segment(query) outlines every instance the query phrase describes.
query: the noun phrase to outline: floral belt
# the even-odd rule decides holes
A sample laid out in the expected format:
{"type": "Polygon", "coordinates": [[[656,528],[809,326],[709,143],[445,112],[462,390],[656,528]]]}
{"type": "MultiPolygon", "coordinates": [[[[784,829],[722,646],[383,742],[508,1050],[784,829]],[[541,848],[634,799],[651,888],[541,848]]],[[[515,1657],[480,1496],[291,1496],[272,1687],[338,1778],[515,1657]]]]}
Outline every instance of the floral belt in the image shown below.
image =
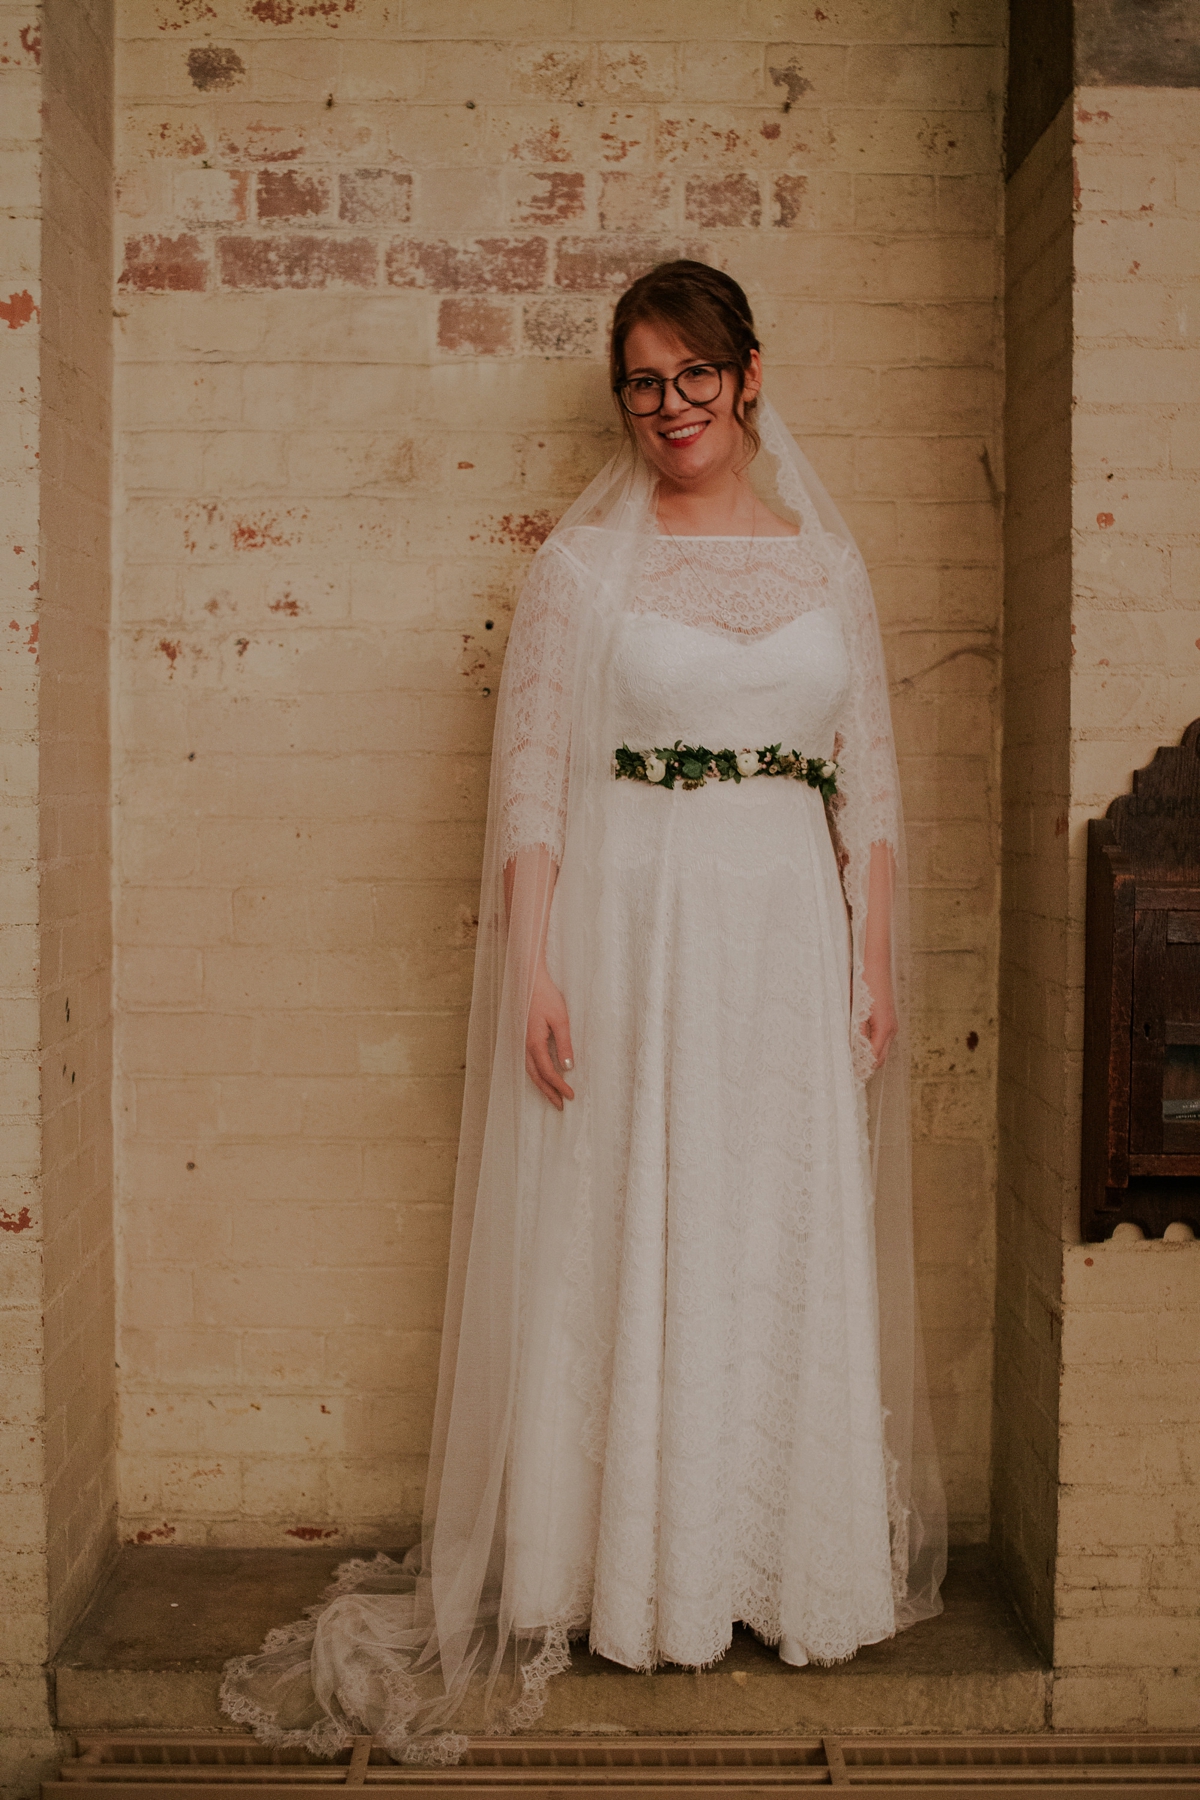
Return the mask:
{"type": "Polygon", "coordinates": [[[623,744],[615,753],[615,777],[645,782],[671,789],[679,782],[685,789],[697,789],[712,781],[740,781],[758,776],[782,776],[801,781],[818,790],[826,802],[836,794],[840,765],[824,758],[807,758],[794,751],[782,752],[780,744],[740,751],[726,749],[714,751],[700,745],[686,745],[678,741],[674,746],[638,752],[623,744]]]}

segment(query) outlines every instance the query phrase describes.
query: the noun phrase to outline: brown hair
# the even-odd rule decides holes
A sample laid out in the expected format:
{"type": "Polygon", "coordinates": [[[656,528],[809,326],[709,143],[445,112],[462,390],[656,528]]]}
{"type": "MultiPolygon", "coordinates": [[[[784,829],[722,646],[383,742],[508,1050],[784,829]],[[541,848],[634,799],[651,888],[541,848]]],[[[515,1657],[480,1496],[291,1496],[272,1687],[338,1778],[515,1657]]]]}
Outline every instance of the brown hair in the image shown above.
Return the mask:
{"type": "MultiPolygon", "coordinates": [[[[734,410],[747,444],[751,461],[761,444],[752,417],[757,401],[743,402],[745,377],[751,351],[759,349],[751,309],[742,287],[727,274],[701,262],[683,259],[660,264],[632,284],[618,300],[613,317],[610,345],[610,379],[613,389],[625,378],[624,349],[629,330],[637,323],[650,322],[664,325],[700,356],[734,365],[736,385],[734,410]]],[[[627,415],[621,407],[623,425],[632,439],[634,432],[627,415]]]]}

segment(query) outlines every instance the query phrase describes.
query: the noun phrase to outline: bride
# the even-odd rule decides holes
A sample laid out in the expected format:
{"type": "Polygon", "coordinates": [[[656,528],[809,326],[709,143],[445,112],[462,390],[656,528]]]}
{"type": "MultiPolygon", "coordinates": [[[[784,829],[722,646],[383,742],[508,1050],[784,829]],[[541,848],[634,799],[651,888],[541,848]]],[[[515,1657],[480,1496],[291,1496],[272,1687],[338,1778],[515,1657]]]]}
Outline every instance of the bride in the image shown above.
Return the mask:
{"type": "Polygon", "coordinates": [[[769,403],[750,308],[736,281],[703,263],[661,264],[623,294],[612,321],[612,384],[628,442],[569,511],[536,557],[512,625],[497,720],[449,1285],[423,1543],[403,1561],[349,1562],[319,1607],[226,1671],[225,1710],[267,1739],[330,1752],[365,1730],[410,1762],[458,1758],[469,1730],[510,1731],[532,1723],[574,1637],[626,1667],[705,1666],[722,1657],[740,1620],[791,1664],[836,1662],[939,1610],[945,1529],[914,1315],[907,1101],[905,869],[897,778],[878,625],[863,560],[827,495],[769,403]]]}

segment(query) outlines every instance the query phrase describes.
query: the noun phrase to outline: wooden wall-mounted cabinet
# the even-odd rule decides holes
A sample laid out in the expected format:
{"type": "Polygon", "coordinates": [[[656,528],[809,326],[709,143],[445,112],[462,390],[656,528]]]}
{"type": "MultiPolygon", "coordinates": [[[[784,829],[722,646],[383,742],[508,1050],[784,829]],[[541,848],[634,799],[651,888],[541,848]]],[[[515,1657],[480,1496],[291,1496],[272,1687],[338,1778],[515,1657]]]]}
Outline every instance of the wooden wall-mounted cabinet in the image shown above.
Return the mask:
{"type": "Polygon", "coordinates": [[[1133,793],[1113,800],[1104,819],[1089,821],[1087,890],[1082,1172],[1082,1227],[1085,1240],[1104,1240],[1122,1220],[1138,1224],[1147,1236],[1160,1236],[1172,1221],[1186,1222],[1200,1237],[1200,725],[1200,719],[1187,728],[1180,746],[1160,749],[1149,767],[1133,774],[1133,793]]]}

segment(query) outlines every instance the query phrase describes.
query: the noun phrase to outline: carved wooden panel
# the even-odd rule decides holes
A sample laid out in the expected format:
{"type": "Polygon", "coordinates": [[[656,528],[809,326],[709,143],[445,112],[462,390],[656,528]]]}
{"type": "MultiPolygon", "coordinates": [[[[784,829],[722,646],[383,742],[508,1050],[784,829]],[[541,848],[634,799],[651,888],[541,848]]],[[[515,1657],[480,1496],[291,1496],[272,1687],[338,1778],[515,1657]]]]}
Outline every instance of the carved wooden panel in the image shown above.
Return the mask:
{"type": "Polygon", "coordinates": [[[1151,764],[1133,776],[1133,792],[1113,800],[1104,819],[1089,822],[1088,853],[1082,1173],[1082,1234],[1091,1241],[1106,1238],[1122,1219],[1138,1224],[1148,1236],[1158,1236],[1174,1220],[1185,1222],[1200,1236],[1200,726],[1200,719],[1189,726],[1179,747],[1160,748],[1151,764]]]}

